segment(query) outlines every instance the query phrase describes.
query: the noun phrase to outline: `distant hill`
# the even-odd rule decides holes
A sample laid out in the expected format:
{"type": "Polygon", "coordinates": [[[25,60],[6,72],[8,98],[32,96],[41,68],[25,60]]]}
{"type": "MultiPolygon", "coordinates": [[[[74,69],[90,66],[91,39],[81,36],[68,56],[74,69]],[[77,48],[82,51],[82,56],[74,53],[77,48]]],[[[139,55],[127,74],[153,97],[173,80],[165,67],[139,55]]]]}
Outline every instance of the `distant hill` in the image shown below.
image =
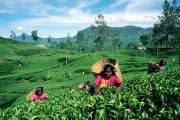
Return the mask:
{"type": "Polygon", "coordinates": [[[119,35],[123,43],[130,42],[130,41],[133,42],[139,42],[139,37],[144,34],[152,33],[153,28],[144,28],[132,26],[129,26],[125,27],[120,27],[122,28],[116,27],[114,27],[111,29],[117,33],[119,33],[119,35]]]}
{"type": "Polygon", "coordinates": [[[25,33],[22,33],[21,35],[16,37],[17,42],[18,41],[22,41],[22,38],[23,34],[24,34],[25,38],[25,41],[29,43],[34,43],[34,41],[30,35],[28,35],[25,33]]]}
{"type": "MultiPolygon", "coordinates": [[[[111,29],[119,35],[121,40],[122,41],[124,45],[128,43],[129,42],[139,42],[139,37],[144,34],[152,33],[153,29],[154,28],[144,28],[133,26],[126,26],[124,27],[111,27],[111,29]]],[[[82,30],[84,34],[88,36],[89,34],[90,36],[92,32],[93,32],[90,27],[88,28],[87,28],[83,30],[82,30]]]]}
{"type": "MultiPolygon", "coordinates": [[[[143,34],[152,33],[153,28],[143,28],[135,26],[127,26],[123,27],[111,27],[111,29],[119,35],[121,40],[123,44],[124,45],[125,45],[129,42],[139,42],[139,36],[143,34]]],[[[22,41],[22,35],[24,34],[25,34],[25,39],[26,37],[25,41],[30,43],[34,43],[34,41],[31,36],[32,35],[27,35],[26,33],[21,33],[23,34],[19,36],[17,36],[17,40],[20,41],[22,41]]],[[[83,30],[82,30],[86,37],[87,36],[88,36],[92,34],[93,32],[89,26],[88,28],[87,28],[83,30]]],[[[42,44],[47,45],[48,43],[48,38],[40,38],[39,43],[42,44]]],[[[65,40],[67,38],[53,38],[51,39],[58,43],[61,41],[65,40]]],[[[72,36],[74,37],[71,37],[74,41],[76,36],[72,36]]]]}
{"type": "MultiPolygon", "coordinates": [[[[25,33],[20,34],[22,35],[16,37],[17,42],[18,41],[22,41],[22,38],[23,34],[24,34],[25,38],[25,42],[32,43],[34,43],[34,41],[31,35],[28,35],[25,33]]],[[[42,38],[40,37],[39,39],[39,43],[42,44],[47,45],[48,43],[48,38],[42,38]]],[[[65,39],[66,38],[52,38],[53,41],[58,42],[59,42],[65,39]]]]}

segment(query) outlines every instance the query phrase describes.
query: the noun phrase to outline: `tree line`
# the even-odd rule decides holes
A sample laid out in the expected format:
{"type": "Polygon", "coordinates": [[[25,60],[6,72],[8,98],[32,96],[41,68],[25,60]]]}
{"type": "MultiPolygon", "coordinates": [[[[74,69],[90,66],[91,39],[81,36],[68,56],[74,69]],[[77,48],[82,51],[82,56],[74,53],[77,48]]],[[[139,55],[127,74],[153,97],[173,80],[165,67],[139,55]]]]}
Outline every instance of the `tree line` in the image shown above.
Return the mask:
{"type": "MultiPolygon", "coordinates": [[[[89,35],[87,35],[82,31],[78,31],[75,37],[73,39],[68,33],[66,38],[58,43],[49,35],[47,42],[48,42],[48,46],[52,48],[57,47],[61,48],[62,49],[77,50],[80,54],[83,52],[101,52],[105,50],[110,50],[114,51],[120,49],[122,45],[120,38],[116,32],[112,31],[112,29],[107,24],[102,14],[99,14],[95,20],[95,24],[90,26],[90,28],[93,32],[89,35]]],[[[39,44],[40,38],[38,35],[38,34],[37,30],[33,30],[31,33],[31,35],[35,43],[35,44],[39,44]]],[[[14,31],[11,31],[11,35],[9,36],[13,39],[16,39],[16,36],[14,31]]],[[[26,41],[24,40],[26,39],[25,34],[22,34],[22,41],[26,41]]]]}
{"type": "Polygon", "coordinates": [[[159,21],[155,23],[154,22],[153,33],[151,34],[145,34],[140,36],[140,38],[139,38],[143,45],[147,47],[154,47],[157,49],[153,49],[157,51],[156,53],[158,53],[158,49],[163,47],[164,49],[164,57],[167,58],[168,56],[168,48],[172,48],[177,50],[176,51],[179,53],[179,63],[180,61],[180,6],[176,0],[173,0],[171,4],[168,0],[165,0],[163,4],[163,10],[160,16],[158,16],[159,21]]]}

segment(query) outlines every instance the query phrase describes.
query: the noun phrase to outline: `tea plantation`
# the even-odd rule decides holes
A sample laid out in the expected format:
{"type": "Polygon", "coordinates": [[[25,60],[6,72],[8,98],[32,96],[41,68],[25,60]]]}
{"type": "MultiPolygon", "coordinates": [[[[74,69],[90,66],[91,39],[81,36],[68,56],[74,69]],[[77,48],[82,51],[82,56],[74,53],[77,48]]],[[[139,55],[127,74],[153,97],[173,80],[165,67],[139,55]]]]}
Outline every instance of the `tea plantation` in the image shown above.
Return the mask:
{"type": "Polygon", "coordinates": [[[80,119],[94,119],[98,120],[121,119],[170,119],[175,120],[180,118],[180,64],[176,61],[179,57],[177,55],[169,56],[168,63],[170,66],[170,71],[166,72],[159,72],[151,74],[147,74],[147,63],[150,61],[157,61],[161,58],[149,57],[144,51],[124,50],[120,50],[113,53],[106,51],[102,53],[86,53],[79,55],[78,51],[70,51],[57,48],[44,48],[31,44],[1,39],[0,42],[0,119],[5,120],[9,119],[16,120],[20,119],[25,120],[39,120],[41,119],[46,120],[53,119],[51,120],[80,119]],[[114,93],[114,87],[108,87],[101,90],[101,95],[90,95],[87,90],[79,90],[78,85],[86,80],[90,80],[92,84],[95,78],[90,69],[95,62],[105,58],[113,58],[118,61],[123,77],[123,90],[118,94],[114,93]],[[33,102],[27,102],[25,99],[27,95],[30,91],[39,86],[44,86],[44,92],[48,93],[49,99],[45,101],[35,103],[33,102]],[[75,92],[70,93],[68,89],[70,85],[75,87],[75,92]]]}

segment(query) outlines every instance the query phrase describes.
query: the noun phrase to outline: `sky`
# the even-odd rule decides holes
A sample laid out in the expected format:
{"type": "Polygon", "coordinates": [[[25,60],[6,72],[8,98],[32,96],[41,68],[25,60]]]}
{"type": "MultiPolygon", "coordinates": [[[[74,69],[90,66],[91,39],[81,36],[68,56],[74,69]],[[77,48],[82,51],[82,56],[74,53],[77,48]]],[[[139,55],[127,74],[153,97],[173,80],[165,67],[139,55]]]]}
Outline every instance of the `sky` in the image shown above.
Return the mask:
{"type": "Polygon", "coordinates": [[[10,31],[13,30],[16,34],[18,36],[24,32],[29,35],[31,35],[31,31],[37,30],[38,36],[43,37],[47,37],[49,36],[57,38],[65,37],[68,35],[73,36],[77,34],[78,30],[82,30],[95,24],[95,19],[97,18],[98,14],[102,14],[105,18],[105,20],[109,26],[114,27],[120,27],[132,25],[135,26],[144,27],[142,28],[153,27],[154,22],[158,22],[158,15],[161,15],[162,7],[164,0],[0,0],[0,36],[5,37],[10,37],[10,31]]]}

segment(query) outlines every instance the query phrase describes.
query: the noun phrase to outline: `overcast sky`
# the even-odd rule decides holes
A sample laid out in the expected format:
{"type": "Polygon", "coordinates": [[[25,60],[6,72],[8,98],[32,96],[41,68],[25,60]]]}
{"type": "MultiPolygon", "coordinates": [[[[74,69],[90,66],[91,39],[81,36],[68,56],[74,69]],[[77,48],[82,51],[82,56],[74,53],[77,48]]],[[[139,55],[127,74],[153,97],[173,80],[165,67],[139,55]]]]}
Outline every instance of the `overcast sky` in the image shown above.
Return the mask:
{"type": "Polygon", "coordinates": [[[32,30],[37,30],[40,37],[47,37],[50,35],[53,37],[66,37],[68,32],[72,36],[76,35],[78,30],[82,30],[91,25],[94,24],[95,19],[100,12],[104,17],[109,26],[116,27],[120,27],[124,26],[131,25],[147,28],[148,27],[153,27],[153,23],[158,22],[158,15],[160,15],[162,11],[162,7],[164,0],[0,0],[0,36],[6,37],[10,37],[10,31],[14,30],[17,36],[24,32],[30,35],[32,30]]]}

